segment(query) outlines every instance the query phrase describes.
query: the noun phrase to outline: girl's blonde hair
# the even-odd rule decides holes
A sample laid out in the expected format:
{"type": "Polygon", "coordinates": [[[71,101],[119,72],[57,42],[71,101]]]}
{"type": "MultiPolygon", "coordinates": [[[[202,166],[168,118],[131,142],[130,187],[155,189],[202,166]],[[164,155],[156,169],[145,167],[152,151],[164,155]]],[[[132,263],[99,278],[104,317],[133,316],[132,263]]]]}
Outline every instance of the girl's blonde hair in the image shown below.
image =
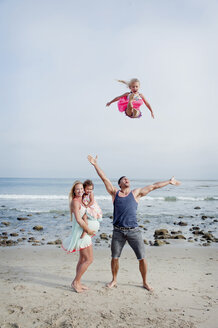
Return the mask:
{"type": "Polygon", "coordinates": [[[70,215],[70,219],[72,222],[72,214],[71,205],[72,201],[75,197],[75,187],[79,184],[83,185],[83,183],[78,180],[76,181],[75,181],[70,191],[69,196],[69,201],[70,215]]]}
{"type": "Polygon", "coordinates": [[[133,83],[138,82],[140,85],[140,83],[139,79],[135,78],[132,78],[130,81],[118,80],[117,81],[124,84],[129,88],[130,88],[133,83]]]}

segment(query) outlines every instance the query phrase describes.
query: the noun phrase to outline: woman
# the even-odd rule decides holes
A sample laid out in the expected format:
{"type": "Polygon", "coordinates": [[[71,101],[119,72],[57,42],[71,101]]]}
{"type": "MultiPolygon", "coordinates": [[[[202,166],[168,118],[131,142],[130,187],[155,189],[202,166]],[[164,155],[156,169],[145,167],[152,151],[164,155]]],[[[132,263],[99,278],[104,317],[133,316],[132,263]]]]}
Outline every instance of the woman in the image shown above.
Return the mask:
{"type": "Polygon", "coordinates": [[[84,285],[82,285],[81,280],[82,276],[91,264],[93,260],[93,251],[91,238],[98,229],[99,227],[99,222],[95,220],[96,221],[87,220],[86,209],[82,201],[82,197],[84,192],[83,185],[80,181],[76,181],[73,185],[69,195],[70,207],[71,218],[72,224],[72,232],[70,236],[64,240],[62,244],[62,248],[69,253],[79,251],[80,255],[78,263],[76,269],[76,275],[71,285],[75,290],[76,292],[80,293],[89,288],[84,285]],[[81,237],[84,231],[87,233],[81,239],[81,237]]]}

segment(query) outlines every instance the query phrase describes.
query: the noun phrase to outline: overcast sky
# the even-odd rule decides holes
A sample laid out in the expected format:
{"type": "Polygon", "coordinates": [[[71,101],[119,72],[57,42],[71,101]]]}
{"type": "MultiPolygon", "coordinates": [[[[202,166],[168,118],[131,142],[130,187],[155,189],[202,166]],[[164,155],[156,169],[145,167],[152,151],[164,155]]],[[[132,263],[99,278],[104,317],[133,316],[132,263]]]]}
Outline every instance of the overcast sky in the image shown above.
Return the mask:
{"type": "Polygon", "coordinates": [[[218,179],[218,111],[218,67],[217,63],[218,53],[218,1],[209,0],[91,0],[36,0],[0,0],[0,114],[0,177],[91,177],[96,176],[86,157],[89,153],[93,155],[98,154],[100,165],[110,177],[118,177],[122,175],[139,178],[167,178],[174,174],[177,178],[218,179]],[[130,79],[136,76],[141,82],[140,90],[153,108],[155,119],[153,120],[145,106],[142,107],[143,117],[137,120],[131,120],[119,112],[115,102],[106,110],[105,103],[127,91],[124,85],[117,83],[116,79],[130,79]]]}

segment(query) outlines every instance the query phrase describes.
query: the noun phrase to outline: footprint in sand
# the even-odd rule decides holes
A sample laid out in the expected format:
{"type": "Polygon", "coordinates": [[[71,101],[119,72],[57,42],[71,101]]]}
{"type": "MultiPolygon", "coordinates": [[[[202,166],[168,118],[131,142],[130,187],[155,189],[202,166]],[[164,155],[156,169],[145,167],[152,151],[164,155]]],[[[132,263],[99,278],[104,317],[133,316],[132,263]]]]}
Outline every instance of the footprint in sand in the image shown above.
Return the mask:
{"type": "Polygon", "coordinates": [[[15,290],[22,290],[26,289],[26,287],[22,285],[18,285],[13,288],[15,290]]]}

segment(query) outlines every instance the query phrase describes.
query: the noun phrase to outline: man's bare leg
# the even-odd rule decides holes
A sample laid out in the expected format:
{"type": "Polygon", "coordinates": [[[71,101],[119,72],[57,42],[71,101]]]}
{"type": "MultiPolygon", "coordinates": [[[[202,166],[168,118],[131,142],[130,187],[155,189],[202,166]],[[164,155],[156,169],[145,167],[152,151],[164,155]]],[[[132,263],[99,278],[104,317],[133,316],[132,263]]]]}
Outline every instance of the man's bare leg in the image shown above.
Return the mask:
{"type": "Polygon", "coordinates": [[[140,261],[139,259],[139,268],[143,281],[143,287],[149,291],[152,291],[153,289],[152,287],[148,285],[146,280],[147,268],[147,264],[145,259],[141,259],[140,261]]]}
{"type": "Polygon", "coordinates": [[[113,280],[109,283],[107,285],[108,288],[112,288],[116,286],[117,282],[117,276],[119,268],[119,259],[117,258],[112,258],[111,263],[112,279],[113,280]]]}

